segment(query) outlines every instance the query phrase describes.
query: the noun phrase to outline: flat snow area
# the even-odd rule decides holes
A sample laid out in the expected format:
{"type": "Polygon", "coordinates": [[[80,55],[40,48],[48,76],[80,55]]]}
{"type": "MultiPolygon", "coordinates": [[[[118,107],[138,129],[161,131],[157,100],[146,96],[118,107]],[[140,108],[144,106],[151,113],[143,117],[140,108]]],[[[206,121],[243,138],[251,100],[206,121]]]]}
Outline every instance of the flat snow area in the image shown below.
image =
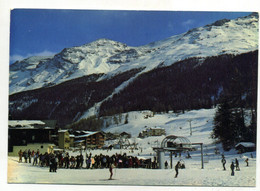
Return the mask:
{"type": "MultiPolygon", "coordinates": [[[[191,159],[186,159],[185,161],[186,169],[180,169],[178,178],[174,178],[175,174],[174,169],[149,169],[137,168],[139,169],[129,168],[120,169],[118,168],[114,169],[114,180],[108,180],[110,174],[108,169],[58,169],[56,173],[50,173],[47,167],[37,167],[27,163],[18,163],[18,157],[8,157],[8,182],[11,183],[63,184],[100,185],[118,185],[161,186],[196,186],[233,187],[242,186],[251,187],[256,185],[256,159],[249,158],[249,167],[246,167],[245,156],[241,156],[243,158],[237,158],[240,162],[240,171],[235,171],[235,176],[231,176],[230,163],[231,160],[239,156],[229,155],[227,159],[226,171],[223,171],[220,156],[213,159],[204,165],[204,169],[201,168],[200,158],[195,156],[191,159]]],[[[175,165],[179,157],[175,159],[173,156],[173,165],[175,165]]]]}
{"type": "MultiPolygon", "coordinates": [[[[159,186],[160,189],[169,188],[191,187],[199,188],[204,187],[215,187],[219,188],[236,187],[235,190],[239,188],[250,189],[255,189],[256,183],[256,152],[251,153],[237,154],[237,151],[233,149],[228,152],[224,152],[220,144],[215,144],[213,139],[210,137],[213,127],[213,120],[216,109],[201,109],[199,110],[194,110],[177,115],[171,112],[167,114],[157,114],[147,119],[144,118],[147,112],[130,112],[128,116],[128,123],[124,124],[124,120],[125,114],[123,114],[122,123],[118,125],[112,124],[109,128],[103,129],[107,132],[119,133],[125,131],[132,134],[132,138],[128,139],[130,143],[137,143],[138,150],[133,150],[133,153],[129,150],[112,149],[111,151],[103,150],[99,150],[83,151],[84,160],[87,153],[92,153],[92,156],[101,154],[111,156],[116,153],[121,154],[125,153],[129,156],[135,156],[146,159],[149,158],[154,159],[155,153],[151,147],[158,147],[165,136],[156,136],[144,138],[136,138],[141,131],[145,129],[145,126],[150,127],[158,126],[157,127],[165,128],[167,135],[174,135],[187,137],[192,143],[203,143],[203,149],[204,169],[201,169],[201,157],[200,146],[196,146],[197,151],[190,151],[191,159],[186,159],[186,153],[182,153],[181,157],[177,157],[173,156],[173,169],[148,169],[140,168],[136,169],[132,168],[119,169],[119,168],[114,169],[114,180],[108,180],[110,174],[108,169],[85,169],[86,164],[83,165],[83,169],[58,169],[56,173],[50,173],[47,167],[32,166],[32,164],[24,163],[18,163],[18,157],[8,157],[8,183],[42,184],[46,184],[73,185],[104,185],[125,186],[137,188],[136,186],[150,190],[150,186],[159,186]],[[241,171],[235,171],[235,176],[231,176],[230,164],[236,157],[239,161],[241,171]],[[178,178],[174,178],[175,174],[174,167],[179,160],[183,160],[186,167],[185,169],[180,169],[178,178]],[[223,171],[221,159],[221,153],[224,153],[227,162],[226,167],[227,171],[223,171]],[[246,167],[245,158],[249,158],[249,166],[246,167]],[[192,135],[190,133],[190,125],[188,121],[191,119],[192,135]],[[215,152],[216,147],[220,153],[216,156],[215,152]]],[[[170,156],[166,151],[164,160],[167,160],[170,166],[170,156]]],[[[115,144],[118,140],[106,141],[106,145],[115,144]]],[[[76,156],[80,153],[69,151],[70,156],[76,156]]],[[[109,189],[115,189],[110,186],[109,189]]]]}

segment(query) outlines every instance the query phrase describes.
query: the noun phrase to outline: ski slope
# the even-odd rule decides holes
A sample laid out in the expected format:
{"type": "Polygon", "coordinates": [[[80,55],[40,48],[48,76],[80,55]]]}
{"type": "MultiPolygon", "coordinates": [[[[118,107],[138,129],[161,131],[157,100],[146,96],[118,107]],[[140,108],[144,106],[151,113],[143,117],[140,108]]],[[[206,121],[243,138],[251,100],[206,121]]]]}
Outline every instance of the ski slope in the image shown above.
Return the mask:
{"type": "MultiPolygon", "coordinates": [[[[187,137],[192,142],[203,142],[204,164],[204,169],[201,169],[201,153],[199,148],[195,151],[190,151],[191,159],[186,158],[186,153],[183,152],[181,156],[173,157],[173,168],[179,159],[184,161],[186,168],[180,169],[178,178],[174,178],[175,173],[174,169],[146,169],[140,168],[136,169],[132,168],[126,169],[114,169],[114,180],[108,182],[109,174],[109,169],[94,169],[90,170],[84,169],[58,169],[58,173],[49,173],[48,168],[37,167],[27,163],[18,163],[18,157],[8,157],[8,182],[11,183],[68,184],[91,185],[105,185],[156,186],[166,186],[170,188],[178,186],[241,187],[252,187],[256,186],[256,152],[239,154],[233,149],[228,152],[224,152],[220,144],[215,144],[213,139],[210,136],[213,126],[213,120],[215,109],[202,109],[185,112],[177,115],[171,112],[167,114],[157,114],[145,120],[144,116],[150,111],[136,112],[128,113],[128,124],[124,124],[124,120],[119,125],[112,125],[108,128],[103,130],[107,132],[120,133],[124,131],[132,134],[132,138],[128,141],[137,143],[138,150],[114,149],[110,151],[104,150],[87,150],[82,152],[84,157],[91,152],[92,156],[101,154],[110,156],[116,153],[130,155],[145,159],[151,158],[152,160],[156,154],[151,147],[157,147],[166,136],[158,136],[143,138],[137,138],[139,132],[143,130],[145,126],[150,127],[159,126],[166,129],[166,135],[175,135],[187,137]],[[235,171],[235,176],[231,176],[230,164],[236,157],[239,161],[241,171],[235,171]],[[221,153],[225,155],[227,162],[226,166],[227,170],[223,170],[221,162],[221,153]],[[249,157],[249,167],[246,167],[245,159],[249,157]],[[215,155],[215,148],[219,148],[220,154],[215,155]],[[190,123],[186,121],[191,119],[192,135],[190,133],[190,123]]],[[[165,153],[165,159],[170,166],[170,158],[169,153],[165,153]]],[[[79,152],[69,151],[71,156],[77,156],[79,152]]],[[[106,141],[107,145],[118,142],[116,141],[106,141]]],[[[124,119],[125,114],[121,117],[124,119]]]]}

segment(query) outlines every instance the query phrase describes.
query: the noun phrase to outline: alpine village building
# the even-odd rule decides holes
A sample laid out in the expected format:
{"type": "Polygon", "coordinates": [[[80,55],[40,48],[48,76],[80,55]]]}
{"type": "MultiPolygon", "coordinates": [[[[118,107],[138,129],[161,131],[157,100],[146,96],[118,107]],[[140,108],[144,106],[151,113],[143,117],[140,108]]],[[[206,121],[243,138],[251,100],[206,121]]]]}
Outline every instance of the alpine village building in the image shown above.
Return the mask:
{"type": "Polygon", "coordinates": [[[72,147],[98,148],[104,147],[105,135],[103,132],[99,131],[91,132],[93,131],[82,131],[62,130],[57,128],[56,121],[52,120],[9,120],[8,125],[8,156],[17,156],[20,150],[24,151],[25,150],[37,151],[37,150],[41,153],[48,153],[53,152],[55,148],[62,149],[68,149],[72,147]]]}

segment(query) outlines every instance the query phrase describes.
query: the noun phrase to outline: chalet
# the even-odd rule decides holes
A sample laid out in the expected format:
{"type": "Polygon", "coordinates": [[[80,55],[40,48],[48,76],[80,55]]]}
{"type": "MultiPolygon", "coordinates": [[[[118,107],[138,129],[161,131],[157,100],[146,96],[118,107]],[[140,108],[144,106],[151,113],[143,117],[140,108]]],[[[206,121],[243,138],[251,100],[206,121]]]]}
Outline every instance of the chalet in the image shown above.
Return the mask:
{"type": "Polygon", "coordinates": [[[110,132],[106,132],[108,133],[105,133],[105,136],[106,140],[114,140],[120,137],[120,135],[119,134],[115,134],[110,132]]]}
{"type": "Polygon", "coordinates": [[[51,152],[53,148],[55,145],[53,144],[52,135],[55,134],[56,125],[55,120],[51,123],[41,120],[10,120],[8,123],[9,128],[8,129],[8,155],[15,156],[19,155],[18,154],[19,150],[38,150],[42,153],[49,152],[51,152]]]}
{"type": "Polygon", "coordinates": [[[166,135],[165,129],[160,127],[149,127],[151,128],[146,128],[146,129],[139,133],[139,137],[141,138],[153,136],[157,136],[166,135]]]}
{"type": "Polygon", "coordinates": [[[120,133],[120,137],[125,138],[131,138],[131,134],[125,132],[121,132],[123,133],[120,133]]]}
{"type": "Polygon", "coordinates": [[[254,143],[250,142],[242,142],[238,143],[235,147],[237,151],[238,149],[238,153],[251,152],[256,151],[256,145],[254,143]]]}
{"type": "Polygon", "coordinates": [[[75,135],[75,139],[74,143],[77,145],[78,144],[84,145],[86,149],[87,148],[102,148],[104,145],[105,138],[105,134],[102,132],[98,131],[94,132],[90,131],[83,131],[79,134],[81,135],[75,135]]]}

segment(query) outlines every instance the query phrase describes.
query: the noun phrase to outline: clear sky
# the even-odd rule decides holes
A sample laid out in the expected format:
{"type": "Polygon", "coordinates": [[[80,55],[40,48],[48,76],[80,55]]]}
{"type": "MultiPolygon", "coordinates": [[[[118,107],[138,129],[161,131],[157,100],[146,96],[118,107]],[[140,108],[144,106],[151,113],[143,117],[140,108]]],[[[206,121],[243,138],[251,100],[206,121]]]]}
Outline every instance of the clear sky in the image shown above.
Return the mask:
{"type": "Polygon", "coordinates": [[[190,29],[206,25],[223,18],[232,19],[251,14],[247,12],[200,12],[166,11],[120,11],[88,10],[74,10],[28,9],[14,9],[11,13],[10,44],[10,62],[12,63],[17,60],[20,60],[33,55],[52,55],[59,52],[64,48],[82,45],[96,40],[100,38],[106,38],[125,43],[130,46],[138,46],[148,44],[148,43],[164,39],[171,36],[185,32],[190,29]]]}

